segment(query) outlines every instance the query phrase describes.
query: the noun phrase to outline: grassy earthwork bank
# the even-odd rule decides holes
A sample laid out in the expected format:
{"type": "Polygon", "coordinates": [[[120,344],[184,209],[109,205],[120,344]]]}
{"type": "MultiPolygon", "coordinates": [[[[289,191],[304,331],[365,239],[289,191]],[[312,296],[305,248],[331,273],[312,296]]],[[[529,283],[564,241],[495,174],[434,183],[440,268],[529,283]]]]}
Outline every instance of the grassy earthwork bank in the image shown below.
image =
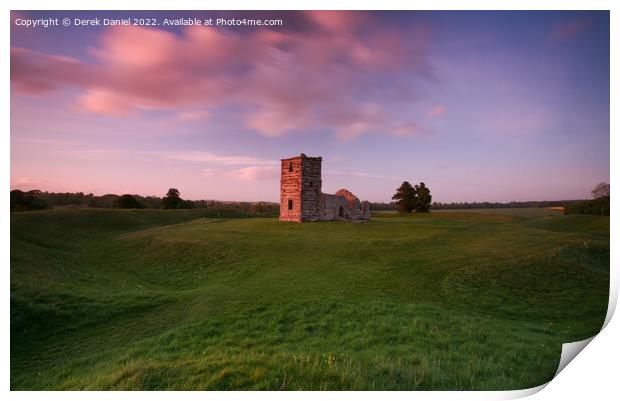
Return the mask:
{"type": "Polygon", "coordinates": [[[558,366],[562,344],[596,335],[606,315],[609,279],[609,217],[566,215],[556,212],[442,212],[401,217],[393,214],[376,215],[369,223],[330,222],[301,224],[279,222],[274,218],[253,218],[232,210],[188,210],[183,211],[83,209],[11,213],[11,389],[77,389],[199,389],[339,390],[522,389],[550,381],[558,366]]]}

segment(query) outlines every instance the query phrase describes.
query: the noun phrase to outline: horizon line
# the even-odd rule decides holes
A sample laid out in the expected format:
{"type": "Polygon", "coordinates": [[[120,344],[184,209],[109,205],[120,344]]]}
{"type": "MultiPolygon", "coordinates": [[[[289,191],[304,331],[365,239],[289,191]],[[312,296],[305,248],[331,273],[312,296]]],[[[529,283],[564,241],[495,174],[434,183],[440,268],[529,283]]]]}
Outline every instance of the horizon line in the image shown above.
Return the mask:
{"type": "MultiPolygon", "coordinates": [[[[577,198],[573,199],[552,199],[530,200],[491,201],[490,200],[466,201],[433,201],[432,204],[440,203],[441,204],[453,204],[457,203],[464,204],[487,203],[497,203],[501,204],[518,203],[552,202],[563,202],[582,201],[592,199],[590,198],[577,198]]],[[[85,196],[90,195],[100,197],[108,195],[120,196],[125,195],[139,196],[144,198],[151,197],[162,198],[166,195],[145,195],[134,193],[114,193],[96,194],[93,192],[82,192],[84,191],[73,192],[69,191],[61,192],[50,191],[38,189],[31,189],[27,190],[15,187],[10,189],[10,191],[18,190],[23,192],[36,191],[53,194],[76,194],[81,193],[85,196]]],[[[182,199],[196,202],[205,201],[209,201],[227,203],[269,203],[278,204],[281,203],[277,201],[261,200],[253,200],[249,201],[235,200],[207,199],[191,199],[181,197],[182,199]]],[[[367,201],[370,203],[379,203],[390,204],[394,202],[390,201],[367,201]]]]}

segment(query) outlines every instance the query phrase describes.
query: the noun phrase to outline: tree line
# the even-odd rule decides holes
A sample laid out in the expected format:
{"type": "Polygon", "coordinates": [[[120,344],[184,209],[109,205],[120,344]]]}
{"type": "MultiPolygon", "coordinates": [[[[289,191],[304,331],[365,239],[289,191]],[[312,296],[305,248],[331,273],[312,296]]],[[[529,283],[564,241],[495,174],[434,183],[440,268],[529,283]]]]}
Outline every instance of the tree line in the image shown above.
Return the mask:
{"type": "Polygon", "coordinates": [[[235,209],[254,214],[275,215],[279,212],[279,204],[267,202],[228,202],[213,200],[198,200],[194,201],[181,198],[180,193],[177,189],[171,188],[163,197],[128,194],[117,195],[109,194],[98,196],[81,192],[73,193],[68,192],[64,193],[46,192],[38,190],[25,191],[15,190],[10,191],[10,203],[11,211],[24,211],[45,209],[56,206],[71,206],[101,208],[139,209],[188,209],[197,208],[201,209],[212,208],[226,208],[235,209]]]}
{"type": "MultiPolygon", "coordinates": [[[[522,201],[500,202],[433,202],[429,208],[436,210],[457,209],[478,209],[501,208],[536,208],[561,207],[580,202],[580,200],[561,200],[557,201],[522,201]]],[[[398,206],[397,202],[369,202],[371,211],[380,211],[397,210],[398,206]]]]}
{"type": "MultiPolygon", "coordinates": [[[[163,197],[126,194],[121,195],[107,194],[100,196],[80,192],[74,193],[58,193],[35,190],[28,191],[14,190],[10,192],[10,203],[11,211],[23,211],[44,209],[54,206],[75,206],[101,208],[160,209],[223,208],[235,209],[254,214],[271,215],[277,216],[280,204],[268,202],[227,202],[212,200],[200,200],[194,201],[182,199],[177,188],[170,188],[163,197]]],[[[512,202],[454,202],[450,203],[432,202],[431,190],[422,182],[414,186],[405,180],[397,190],[391,202],[370,202],[370,209],[374,211],[389,210],[397,210],[401,213],[427,212],[431,209],[472,209],[495,208],[529,208],[564,207],[564,214],[583,214],[610,215],[610,184],[600,182],[591,192],[593,200],[528,201],[512,202]]]]}
{"type": "Polygon", "coordinates": [[[589,200],[532,201],[510,202],[503,203],[499,202],[459,202],[445,203],[437,202],[431,203],[432,198],[428,187],[423,183],[413,186],[405,180],[398,189],[392,198],[393,202],[389,203],[370,203],[371,210],[396,210],[400,213],[427,212],[431,209],[476,209],[499,208],[536,208],[563,207],[565,214],[585,214],[610,216],[610,184],[603,182],[596,185],[591,192],[593,199],[589,200]]]}
{"type": "Polygon", "coordinates": [[[602,182],[595,186],[591,192],[593,199],[573,203],[564,207],[564,214],[580,214],[610,216],[610,184],[602,182]]]}
{"type": "Polygon", "coordinates": [[[522,201],[500,202],[452,202],[448,203],[434,202],[431,207],[438,210],[444,209],[477,209],[500,208],[537,208],[560,207],[573,203],[580,202],[577,200],[560,200],[558,201],[522,201]]]}

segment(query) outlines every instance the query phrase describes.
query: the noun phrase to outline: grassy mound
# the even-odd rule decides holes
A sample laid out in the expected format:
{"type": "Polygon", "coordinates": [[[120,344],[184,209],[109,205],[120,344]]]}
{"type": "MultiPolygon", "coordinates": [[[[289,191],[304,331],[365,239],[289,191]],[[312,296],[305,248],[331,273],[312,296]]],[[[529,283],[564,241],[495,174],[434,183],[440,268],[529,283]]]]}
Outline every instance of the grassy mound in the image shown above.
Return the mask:
{"type": "Polygon", "coordinates": [[[467,213],[435,213],[405,217],[384,215],[362,224],[336,222],[297,224],[262,218],[247,218],[233,211],[71,210],[20,213],[11,215],[11,389],[515,389],[535,386],[551,379],[558,365],[562,343],[588,338],[599,330],[606,312],[609,280],[609,218],[597,216],[534,215],[467,213]]]}

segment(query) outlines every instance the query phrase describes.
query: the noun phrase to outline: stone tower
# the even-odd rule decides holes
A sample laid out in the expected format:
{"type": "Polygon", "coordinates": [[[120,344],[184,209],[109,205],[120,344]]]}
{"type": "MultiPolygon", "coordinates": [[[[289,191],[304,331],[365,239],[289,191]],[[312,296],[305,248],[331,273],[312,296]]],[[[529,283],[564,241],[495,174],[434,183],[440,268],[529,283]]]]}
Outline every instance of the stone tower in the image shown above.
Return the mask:
{"type": "Polygon", "coordinates": [[[318,220],[320,215],[321,185],[322,187],[321,172],[322,157],[309,157],[302,153],[302,155],[281,160],[280,217],[280,221],[295,221],[297,222],[318,220]]]}

